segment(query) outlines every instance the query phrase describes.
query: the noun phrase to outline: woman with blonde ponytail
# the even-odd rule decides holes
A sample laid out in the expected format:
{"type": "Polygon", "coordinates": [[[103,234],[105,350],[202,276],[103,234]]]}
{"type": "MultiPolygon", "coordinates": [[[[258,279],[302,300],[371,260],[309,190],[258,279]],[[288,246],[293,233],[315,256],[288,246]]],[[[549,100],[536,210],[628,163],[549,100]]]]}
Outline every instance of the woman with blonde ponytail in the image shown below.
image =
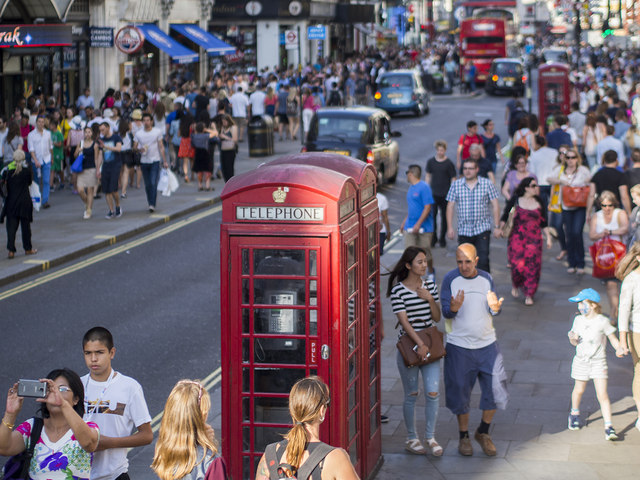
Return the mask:
{"type": "Polygon", "coordinates": [[[211,405],[210,395],[200,382],[191,380],[181,380],[174,387],[167,400],[151,467],[161,480],[202,480],[206,479],[227,480],[226,470],[222,457],[219,455],[213,429],[206,421],[211,405]]]}
{"type": "Polygon", "coordinates": [[[358,480],[358,476],[350,462],[348,455],[343,449],[331,447],[319,440],[320,426],[325,418],[330,403],[329,388],[318,376],[310,376],[300,380],[292,387],[289,398],[289,410],[294,425],[285,436],[285,440],[267,446],[258,466],[255,480],[286,478],[296,478],[300,480],[358,480]]]}

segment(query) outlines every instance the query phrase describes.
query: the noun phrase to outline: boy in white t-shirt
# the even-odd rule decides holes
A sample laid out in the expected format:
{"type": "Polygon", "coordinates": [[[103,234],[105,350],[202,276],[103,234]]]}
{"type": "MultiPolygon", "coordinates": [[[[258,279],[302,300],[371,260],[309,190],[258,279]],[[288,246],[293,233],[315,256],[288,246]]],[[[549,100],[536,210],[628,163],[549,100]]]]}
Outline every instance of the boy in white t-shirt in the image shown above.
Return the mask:
{"type": "Polygon", "coordinates": [[[111,364],[116,352],[111,333],[104,327],[93,327],[83,337],[84,358],[90,373],[82,377],[85,393],[85,411],[84,420],[94,422],[99,426],[101,434],[98,446],[93,458],[90,480],[129,480],[127,452],[129,448],[147,445],[154,441],[150,417],[142,388],[137,381],[112,369],[111,364]]]}
{"type": "Polygon", "coordinates": [[[568,336],[571,344],[576,347],[576,354],[572,362],[571,376],[575,381],[571,399],[571,410],[568,420],[568,429],[577,431],[580,427],[580,415],[579,406],[587,384],[589,380],[593,380],[604,423],[606,440],[617,440],[618,437],[612,425],[611,406],[607,391],[608,368],[606,357],[606,343],[608,338],[619,356],[621,353],[618,340],[615,334],[616,329],[610,323],[608,318],[601,314],[600,299],[598,292],[591,288],[583,289],[577,296],[568,299],[572,302],[577,303],[580,314],[576,316],[568,336]]]}

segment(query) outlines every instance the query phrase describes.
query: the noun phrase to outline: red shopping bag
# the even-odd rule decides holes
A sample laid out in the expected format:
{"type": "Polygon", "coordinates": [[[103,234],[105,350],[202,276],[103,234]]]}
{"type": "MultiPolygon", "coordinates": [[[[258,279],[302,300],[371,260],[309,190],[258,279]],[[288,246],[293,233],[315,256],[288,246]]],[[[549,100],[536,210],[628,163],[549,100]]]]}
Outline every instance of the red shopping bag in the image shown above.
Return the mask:
{"type": "Polygon", "coordinates": [[[590,245],[590,252],[593,262],[593,277],[603,279],[614,278],[616,267],[619,261],[626,253],[626,246],[622,243],[607,236],[590,245]]]}

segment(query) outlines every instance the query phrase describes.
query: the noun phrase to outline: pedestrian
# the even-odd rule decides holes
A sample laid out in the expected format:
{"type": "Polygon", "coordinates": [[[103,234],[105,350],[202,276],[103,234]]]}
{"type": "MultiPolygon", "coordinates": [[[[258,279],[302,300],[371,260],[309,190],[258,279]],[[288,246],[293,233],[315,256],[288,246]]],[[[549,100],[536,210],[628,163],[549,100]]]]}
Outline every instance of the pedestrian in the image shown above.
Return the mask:
{"type": "Polygon", "coordinates": [[[514,147],[523,147],[527,155],[532,151],[535,143],[535,136],[533,131],[529,127],[530,125],[529,116],[520,116],[517,121],[517,128],[513,135],[513,140],[512,157],[514,147]]]}
{"type": "Polygon", "coordinates": [[[431,241],[433,236],[434,226],[433,216],[431,214],[431,209],[434,201],[431,189],[428,184],[422,181],[421,168],[419,165],[411,164],[406,171],[407,180],[410,185],[406,195],[407,205],[407,213],[400,227],[400,231],[404,236],[404,240],[405,248],[414,245],[423,248],[431,257],[431,241]]]}
{"type": "Polygon", "coordinates": [[[637,241],[640,241],[640,184],[636,184],[630,189],[630,193],[634,204],[636,205],[633,210],[629,218],[629,237],[628,246],[630,246],[637,241]]]}
{"type": "Polygon", "coordinates": [[[41,419],[41,433],[35,445],[28,469],[28,479],[33,480],[61,480],[67,478],[82,480],[89,480],[93,455],[100,441],[99,427],[94,423],[86,423],[81,419],[84,412],[84,393],[82,383],[74,371],[65,368],[52,370],[41,382],[47,383],[46,396],[39,400],[41,417],[31,418],[23,422],[14,430],[15,423],[23,405],[24,397],[18,396],[18,383],[14,383],[8,392],[5,410],[0,427],[0,455],[16,455],[24,452],[37,421],[41,419]]]}
{"type": "Polygon", "coordinates": [[[620,261],[616,269],[616,278],[622,282],[618,314],[618,324],[620,348],[623,355],[631,353],[633,364],[632,394],[636,407],[638,418],[635,424],[636,429],[640,430],[640,242],[636,241],[629,249],[626,255],[620,261]]]}
{"type": "MultiPolygon", "coordinates": [[[[607,237],[613,240],[624,243],[624,239],[629,230],[629,218],[625,210],[618,208],[620,205],[615,195],[610,191],[604,190],[599,196],[599,201],[601,209],[592,216],[589,223],[589,236],[592,241],[597,241],[607,237]]],[[[610,305],[610,316],[613,320],[617,318],[619,295],[619,283],[615,277],[601,279],[602,283],[606,286],[607,295],[610,305]]]]}
{"type": "Polygon", "coordinates": [[[555,128],[547,134],[546,138],[548,146],[551,148],[558,149],[562,144],[574,145],[571,136],[568,132],[563,129],[563,126],[567,125],[568,121],[566,116],[561,114],[556,114],[553,118],[553,124],[555,128]]]}
{"type": "Polygon", "coordinates": [[[206,422],[211,406],[210,394],[199,381],[189,380],[180,380],[173,388],[166,402],[151,467],[161,480],[227,480],[226,465],[219,452],[213,428],[206,422]]]}
{"type": "Polygon", "coordinates": [[[235,159],[238,149],[238,129],[233,120],[229,115],[225,114],[222,118],[219,136],[221,142],[220,146],[221,152],[221,165],[223,177],[226,183],[234,175],[234,167],[235,159]]]}
{"type": "Polygon", "coordinates": [[[52,116],[49,120],[49,128],[51,136],[53,148],[52,151],[52,157],[51,178],[50,183],[52,188],[54,188],[56,176],[58,180],[58,190],[64,190],[64,146],[63,148],[64,137],[62,131],[60,130],[58,121],[52,116]]]}
{"type": "MultiPolygon", "coordinates": [[[[424,344],[416,332],[433,326],[440,321],[441,315],[437,285],[432,281],[423,279],[428,270],[427,253],[423,248],[411,246],[406,248],[401,257],[391,272],[388,283],[387,294],[391,299],[393,311],[400,326],[399,336],[408,335],[416,345],[416,353],[425,360],[429,352],[429,346],[424,344]]],[[[425,442],[431,454],[435,456],[442,456],[444,450],[435,439],[435,430],[439,405],[440,360],[416,367],[407,367],[401,354],[397,350],[397,365],[404,392],[403,414],[407,435],[404,449],[411,453],[422,455],[428,453],[416,432],[415,409],[419,391],[419,379],[421,375],[426,399],[425,410],[425,442]]]]}
{"type": "Polygon", "coordinates": [[[530,306],[534,304],[533,297],[537,290],[540,278],[542,262],[542,235],[546,237],[547,248],[551,249],[552,241],[547,224],[546,205],[539,196],[537,180],[532,177],[527,177],[521,181],[510,200],[506,204],[500,224],[503,229],[513,208],[513,222],[507,245],[508,262],[511,267],[512,288],[511,293],[514,298],[518,298],[520,288],[525,296],[525,305],[530,306]]]}
{"type": "Polygon", "coordinates": [[[23,150],[23,145],[24,141],[20,134],[20,129],[19,125],[15,120],[11,120],[8,124],[8,133],[2,145],[4,159],[6,164],[5,166],[13,162],[13,153],[17,150],[23,150]]]}
{"type": "Polygon", "coordinates": [[[274,119],[277,127],[278,118],[276,116],[276,110],[275,112],[277,101],[278,103],[278,98],[273,88],[271,87],[267,87],[265,96],[264,101],[264,113],[274,119]]]}
{"type": "Polygon", "coordinates": [[[597,145],[604,137],[598,127],[597,129],[596,117],[594,113],[591,112],[586,115],[585,121],[585,125],[582,132],[582,141],[587,164],[589,169],[593,168],[596,164],[597,157],[596,152],[597,145]]]}
{"type": "Polygon", "coordinates": [[[232,115],[234,123],[237,125],[238,131],[238,142],[242,142],[243,140],[244,129],[246,125],[246,121],[250,104],[247,95],[243,93],[243,89],[240,85],[234,94],[229,99],[232,109],[232,115]]]}
{"type": "Polygon", "coordinates": [[[593,380],[604,423],[605,440],[617,440],[618,437],[612,425],[611,405],[607,391],[608,369],[606,355],[606,344],[607,338],[616,350],[617,355],[623,354],[619,341],[615,334],[616,329],[610,323],[608,318],[601,314],[600,295],[592,287],[580,291],[578,295],[568,298],[570,302],[577,303],[579,314],[575,316],[571,329],[568,333],[568,337],[571,344],[576,347],[576,353],[573,359],[571,370],[571,377],[576,381],[571,396],[571,410],[568,419],[568,428],[573,431],[581,428],[580,413],[580,404],[588,381],[593,380]]]}
{"type": "Polygon", "coordinates": [[[81,378],[84,389],[84,421],[96,423],[100,429],[100,450],[94,454],[91,475],[92,480],[128,480],[128,463],[127,456],[129,449],[150,444],[153,440],[150,417],[142,388],[137,381],[113,369],[112,364],[116,351],[111,333],[105,327],[93,327],[85,333],[82,342],[85,363],[90,372],[81,378]]]}
{"type": "Polygon", "coordinates": [[[121,152],[123,144],[122,138],[116,133],[112,133],[110,122],[104,121],[100,126],[100,132],[101,136],[98,140],[98,144],[102,153],[101,186],[108,206],[107,219],[118,218],[122,216],[122,211],[118,194],[118,189],[119,179],[122,168],[121,152]]]}
{"type": "Polygon", "coordinates": [[[92,214],[92,209],[95,193],[101,173],[102,157],[98,143],[94,141],[94,136],[92,128],[84,127],[84,139],[76,148],[74,159],[82,153],[82,170],[77,176],[76,183],[79,195],[85,207],[83,219],[87,220],[91,218],[92,214]]]}
{"type": "MultiPolygon", "coordinates": [[[[562,212],[563,224],[566,236],[567,257],[568,265],[567,272],[571,274],[575,273],[584,274],[585,261],[584,260],[584,252],[583,231],[586,218],[586,206],[568,206],[566,195],[562,195],[562,212]]],[[[591,176],[589,170],[582,164],[582,159],[575,147],[569,147],[565,156],[566,165],[558,180],[561,186],[580,187],[585,187],[589,185],[591,176]]]]}
{"type": "Polygon", "coordinates": [[[605,128],[606,136],[601,140],[600,140],[596,146],[596,165],[601,166],[603,165],[603,157],[605,152],[609,150],[615,151],[618,159],[624,163],[625,156],[624,151],[624,146],[623,142],[614,136],[615,128],[611,125],[606,124],[605,128]]]}
{"type": "Polygon", "coordinates": [[[120,153],[122,162],[121,187],[120,197],[123,199],[127,198],[127,191],[130,181],[130,173],[133,173],[135,166],[134,162],[133,141],[133,135],[131,132],[131,125],[129,121],[122,119],[119,124],[118,135],[122,140],[122,147],[120,153]]]}
{"type": "Polygon", "coordinates": [[[287,433],[284,440],[267,446],[257,468],[255,480],[262,480],[282,478],[279,469],[286,478],[319,478],[335,480],[355,480],[359,478],[354,469],[347,454],[343,449],[332,447],[320,441],[319,437],[321,424],[324,422],[330,402],[329,387],[317,376],[313,375],[297,381],[291,389],[288,404],[293,426],[287,433]],[[305,463],[317,448],[321,451],[321,455],[314,455],[314,465],[305,465],[305,463]],[[305,469],[311,471],[303,476],[299,474],[305,469]]]}
{"type": "Polygon", "coordinates": [[[500,234],[499,222],[500,214],[498,199],[499,194],[494,184],[487,179],[478,176],[479,168],[477,161],[468,158],[463,164],[463,177],[453,182],[447,194],[447,212],[446,216],[448,226],[447,237],[452,241],[455,237],[455,233],[453,226],[453,218],[454,210],[457,211],[457,226],[458,244],[471,243],[477,249],[479,260],[478,265],[480,269],[490,273],[489,253],[491,232],[498,238],[500,234]]]}
{"type": "Polygon", "coordinates": [[[304,141],[306,142],[312,118],[314,113],[317,108],[314,97],[308,87],[304,87],[302,90],[302,96],[301,100],[302,104],[302,125],[304,141]]]}
{"type": "Polygon", "coordinates": [[[195,152],[193,170],[197,176],[199,191],[212,191],[211,178],[213,174],[214,167],[213,156],[213,145],[218,139],[218,133],[213,123],[211,128],[205,128],[204,122],[198,122],[195,127],[195,131],[191,136],[191,142],[195,152]]]}
{"type": "MultiPolygon", "coordinates": [[[[458,144],[456,158],[456,170],[462,175],[462,162],[470,157],[469,147],[473,144],[480,144],[482,148],[483,143],[482,137],[477,134],[478,127],[475,121],[472,120],[466,123],[466,132],[461,135],[458,141],[458,144]]],[[[485,152],[483,148],[480,156],[484,158],[485,156],[485,152]]]]}
{"type": "Polygon", "coordinates": [[[447,408],[457,417],[459,436],[459,453],[464,456],[472,456],[473,450],[468,429],[471,392],[477,380],[480,384],[481,394],[479,407],[482,411],[481,422],[474,435],[475,440],[480,444],[485,455],[495,456],[497,451],[489,433],[491,423],[497,408],[505,409],[508,402],[508,394],[506,388],[506,375],[493,324],[493,317],[499,314],[504,299],[496,297],[493,279],[489,273],[478,268],[479,260],[476,249],[472,244],[463,243],[456,249],[456,260],[458,267],[445,275],[442,285],[441,298],[442,315],[447,319],[446,355],[444,365],[444,383],[447,408]]]}
{"type": "Polygon", "coordinates": [[[571,147],[568,145],[562,145],[558,151],[556,162],[550,174],[546,178],[550,185],[550,195],[548,204],[549,216],[549,224],[552,229],[552,236],[558,239],[561,251],[555,258],[559,261],[563,260],[567,255],[566,234],[562,218],[561,183],[560,178],[563,173],[566,166],[565,156],[571,147]]]}
{"type": "MultiPolygon", "coordinates": [[[[283,141],[284,137],[286,137],[288,132],[290,135],[289,124],[289,120],[287,114],[287,100],[289,96],[290,92],[290,87],[288,84],[283,86],[280,90],[277,95],[276,107],[276,111],[278,119],[278,132],[280,141],[283,141]]],[[[291,140],[293,136],[289,135],[289,140],[291,140]]]]}
{"type": "Polygon", "coordinates": [[[287,117],[289,121],[289,132],[291,140],[297,140],[297,136],[300,128],[300,99],[298,93],[298,88],[294,86],[290,87],[289,95],[287,99],[287,117]]]}
{"type": "Polygon", "coordinates": [[[537,134],[534,149],[529,158],[529,169],[537,178],[539,190],[539,195],[542,203],[546,208],[549,204],[551,193],[551,185],[547,178],[553,175],[553,170],[557,164],[558,150],[550,148],[546,145],[546,141],[545,137],[537,134]]]}
{"type": "Polygon", "coordinates": [[[437,140],[434,144],[437,153],[427,161],[425,171],[426,171],[425,182],[431,187],[434,201],[432,211],[434,232],[431,242],[431,247],[435,247],[437,240],[442,248],[446,248],[446,235],[448,227],[446,216],[446,207],[447,205],[446,196],[452,181],[456,178],[456,167],[446,154],[447,144],[446,140],[437,140]],[[440,216],[440,235],[437,234],[437,222],[438,212],[440,216]]]}
{"type": "MultiPolygon", "coordinates": [[[[45,115],[38,115],[36,122],[36,127],[27,135],[28,149],[31,156],[31,160],[36,169],[40,169],[41,175],[34,174],[34,177],[38,177],[42,180],[41,191],[41,196],[42,208],[46,209],[50,207],[49,201],[51,168],[53,145],[50,132],[45,127],[45,115]]],[[[40,183],[37,179],[35,183],[40,183]]]]}
{"type": "Polygon", "coordinates": [[[193,164],[195,156],[195,150],[191,142],[191,135],[194,131],[195,122],[193,116],[188,111],[184,111],[179,121],[180,141],[180,145],[178,151],[178,163],[182,163],[185,184],[191,182],[193,174],[193,164]],[[191,168],[191,174],[189,173],[191,168]]]}
{"type": "Polygon", "coordinates": [[[481,124],[485,132],[481,136],[483,145],[485,152],[485,158],[490,163],[492,172],[495,174],[498,162],[498,155],[504,165],[505,161],[501,148],[501,137],[494,132],[495,125],[492,119],[487,119],[481,124]]]}
{"type": "Polygon", "coordinates": [[[602,161],[602,167],[591,177],[589,185],[590,189],[586,208],[588,222],[591,219],[593,206],[598,207],[596,200],[605,191],[612,192],[615,196],[617,205],[622,205],[627,214],[631,214],[631,203],[629,195],[628,177],[625,173],[618,170],[619,162],[619,158],[614,150],[608,150],[603,154],[602,161]]]}
{"type": "Polygon", "coordinates": [[[163,168],[168,168],[168,164],[166,160],[163,142],[163,131],[158,129],[153,128],[152,116],[148,113],[143,113],[143,120],[144,128],[137,131],[134,137],[134,150],[138,150],[141,154],[141,169],[144,180],[149,213],[153,213],[156,208],[157,191],[160,169],[160,161],[162,161],[163,168]]]}
{"type": "Polygon", "coordinates": [[[33,249],[31,238],[31,229],[30,224],[33,220],[33,205],[29,191],[29,187],[33,179],[32,166],[26,161],[25,154],[22,150],[16,150],[13,154],[13,160],[0,172],[0,182],[6,186],[6,194],[0,214],[0,223],[6,221],[8,258],[13,259],[16,253],[15,240],[18,227],[20,225],[23,247],[26,255],[32,255],[37,253],[37,249],[33,249]]]}
{"type": "Polygon", "coordinates": [[[531,177],[537,181],[537,177],[528,168],[528,160],[526,154],[520,154],[514,155],[512,154],[510,161],[508,173],[505,174],[504,181],[501,192],[507,201],[509,201],[517,187],[524,179],[531,177]]]}

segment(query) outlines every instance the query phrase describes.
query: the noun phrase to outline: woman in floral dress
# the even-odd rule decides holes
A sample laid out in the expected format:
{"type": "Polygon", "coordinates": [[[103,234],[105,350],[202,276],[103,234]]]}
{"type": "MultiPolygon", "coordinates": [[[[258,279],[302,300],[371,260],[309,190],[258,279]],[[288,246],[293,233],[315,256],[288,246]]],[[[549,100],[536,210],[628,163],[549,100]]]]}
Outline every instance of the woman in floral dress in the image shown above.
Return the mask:
{"type": "MultiPolygon", "coordinates": [[[[44,423],[39,439],[36,444],[29,470],[30,480],[64,480],[72,478],[78,480],[89,479],[92,459],[92,454],[97,448],[100,436],[97,424],[84,422],[82,417],[84,413],[84,389],[78,374],[68,369],[53,370],[46,378],[41,380],[47,384],[47,397],[36,400],[42,403],[41,411],[44,423]]],[[[24,398],[18,396],[18,385],[16,382],[9,390],[4,414],[0,428],[0,455],[10,456],[19,454],[26,449],[34,422],[33,418],[21,423],[14,431],[15,421],[22,407],[24,398]]]]}
{"type": "Polygon", "coordinates": [[[521,289],[525,296],[525,305],[533,305],[533,296],[537,290],[540,278],[542,258],[542,232],[546,237],[547,248],[551,248],[551,238],[547,225],[546,217],[547,217],[546,207],[540,199],[537,180],[531,177],[527,177],[520,182],[511,199],[507,204],[501,222],[501,228],[506,223],[511,209],[515,208],[513,226],[508,239],[508,259],[511,266],[512,286],[512,296],[517,298],[521,289]]]}

